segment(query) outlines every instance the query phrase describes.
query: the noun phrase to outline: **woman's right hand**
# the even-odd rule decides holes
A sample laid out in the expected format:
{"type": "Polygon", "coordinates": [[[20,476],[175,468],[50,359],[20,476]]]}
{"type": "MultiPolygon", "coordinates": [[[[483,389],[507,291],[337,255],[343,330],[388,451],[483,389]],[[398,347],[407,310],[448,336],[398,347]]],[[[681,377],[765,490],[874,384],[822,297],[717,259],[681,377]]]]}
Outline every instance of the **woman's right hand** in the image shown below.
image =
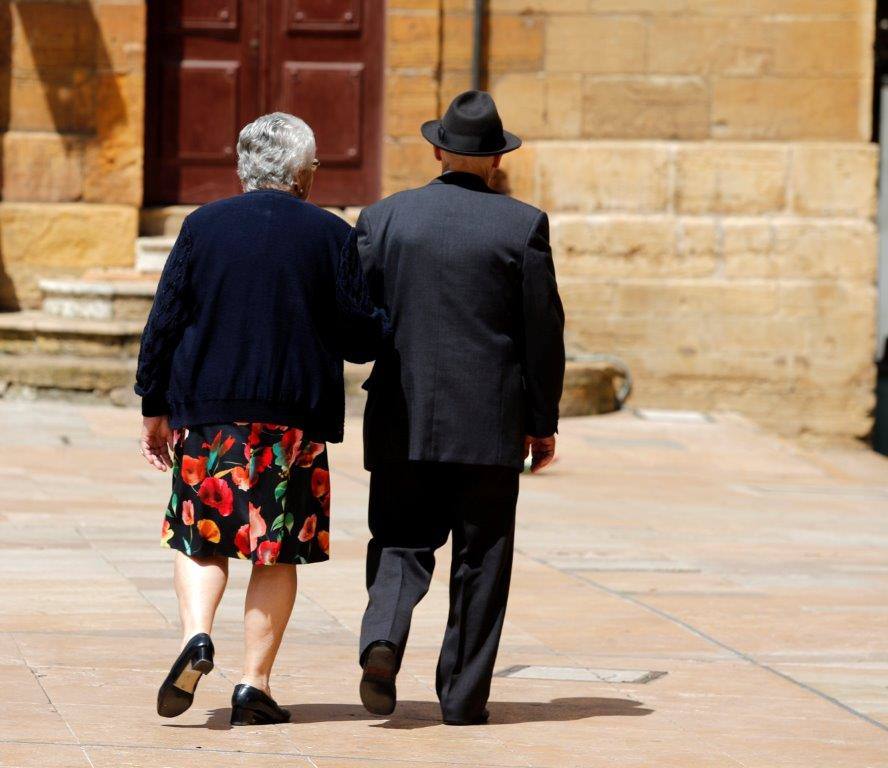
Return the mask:
{"type": "Polygon", "coordinates": [[[173,465],[170,453],[173,447],[173,432],[170,427],[168,416],[157,416],[155,417],[143,417],[143,423],[140,448],[141,453],[148,463],[160,471],[165,471],[173,465]]]}

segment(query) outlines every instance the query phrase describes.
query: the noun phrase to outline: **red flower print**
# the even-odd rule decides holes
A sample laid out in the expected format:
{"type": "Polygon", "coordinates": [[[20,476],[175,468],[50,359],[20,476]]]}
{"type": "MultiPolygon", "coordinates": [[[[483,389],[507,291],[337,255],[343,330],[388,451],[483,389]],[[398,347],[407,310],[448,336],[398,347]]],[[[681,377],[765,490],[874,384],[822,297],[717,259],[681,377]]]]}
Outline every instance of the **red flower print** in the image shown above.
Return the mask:
{"type": "Polygon", "coordinates": [[[214,521],[207,519],[203,519],[197,522],[198,531],[203,538],[213,543],[218,543],[221,539],[220,529],[214,521]]]}
{"type": "Polygon", "coordinates": [[[270,447],[266,447],[257,451],[253,450],[251,458],[251,467],[250,480],[251,486],[255,485],[258,481],[258,477],[263,471],[269,467],[273,460],[273,452],[270,447]]]}
{"type": "Polygon", "coordinates": [[[321,468],[316,468],[313,473],[311,483],[312,489],[312,493],[319,501],[325,514],[329,515],[330,503],[330,491],[329,472],[321,468]]]}
{"type": "Polygon", "coordinates": [[[186,525],[194,525],[194,506],[193,501],[187,500],[183,502],[181,515],[183,523],[186,525]]]}
{"type": "Polygon", "coordinates": [[[189,486],[193,486],[202,482],[206,476],[206,471],[207,457],[191,457],[183,454],[181,472],[183,481],[189,486]]]}
{"type": "Polygon", "coordinates": [[[318,532],[317,537],[318,542],[321,549],[325,554],[329,554],[329,532],[323,530],[318,532]]]}
{"type": "Polygon", "coordinates": [[[282,436],[280,443],[284,453],[288,465],[292,465],[300,455],[303,433],[301,429],[295,428],[287,430],[282,436]]]}
{"type": "Polygon", "coordinates": [[[213,451],[218,451],[218,456],[222,456],[229,451],[236,441],[235,436],[231,436],[222,442],[222,432],[219,431],[211,444],[204,442],[201,447],[213,451]]]}
{"type": "Polygon", "coordinates": [[[258,539],[266,534],[267,530],[267,526],[264,519],[261,515],[261,508],[249,503],[249,531],[250,551],[256,549],[258,539]]]}
{"type": "Polygon", "coordinates": [[[312,493],[317,499],[330,493],[329,477],[329,472],[321,468],[316,468],[312,475],[312,493]]]}
{"type": "Polygon", "coordinates": [[[318,456],[323,453],[326,447],[325,443],[311,442],[306,450],[303,451],[299,457],[299,466],[304,468],[306,467],[310,467],[318,456]]]}
{"type": "Polygon", "coordinates": [[[236,466],[231,472],[231,477],[233,482],[240,490],[247,491],[251,487],[250,480],[249,471],[247,467],[236,466]]]}
{"type": "Polygon", "coordinates": [[[169,520],[164,520],[161,536],[161,542],[163,546],[169,547],[169,541],[174,537],[174,532],[171,528],[169,520]]]}
{"type": "Polygon", "coordinates": [[[261,441],[262,424],[258,423],[251,423],[251,432],[247,442],[249,446],[254,447],[258,446],[261,441]]]}
{"type": "Polygon", "coordinates": [[[211,477],[204,479],[198,492],[200,500],[207,506],[217,509],[220,514],[224,517],[229,516],[233,510],[233,494],[231,488],[224,480],[211,477]]]}
{"type": "Polygon", "coordinates": [[[302,528],[298,535],[298,539],[303,542],[309,541],[315,537],[317,526],[317,514],[313,514],[306,519],[302,528]]]}
{"type": "Polygon", "coordinates": [[[235,544],[238,550],[239,557],[248,558],[251,552],[250,537],[250,524],[245,524],[239,528],[235,536],[235,544]]]}
{"type": "Polygon", "coordinates": [[[257,564],[271,565],[276,562],[280,552],[281,544],[279,541],[265,541],[260,544],[257,551],[257,564]]]}

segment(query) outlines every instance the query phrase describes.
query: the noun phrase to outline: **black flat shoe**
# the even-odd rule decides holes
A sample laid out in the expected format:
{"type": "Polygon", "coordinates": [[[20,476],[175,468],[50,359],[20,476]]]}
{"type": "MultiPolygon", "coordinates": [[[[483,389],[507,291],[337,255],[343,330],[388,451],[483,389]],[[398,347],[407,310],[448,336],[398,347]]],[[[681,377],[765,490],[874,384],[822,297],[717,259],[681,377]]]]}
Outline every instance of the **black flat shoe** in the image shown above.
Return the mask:
{"type": "Polygon", "coordinates": [[[239,684],[235,687],[232,697],[232,703],[231,724],[236,726],[245,725],[257,725],[282,723],[290,721],[291,713],[287,710],[282,708],[269,696],[259,689],[247,684],[239,684]]]}
{"type": "Polygon", "coordinates": [[[468,719],[443,719],[444,725],[457,726],[484,725],[489,721],[489,711],[485,708],[478,716],[468,719]]]}
{"type": "Polygon", "coordinates": [[[157,711],[160,716],[169,718],[178,716],[190,708],[193,702],[194,692],[202,675],[208,674],[213,668],[214,647],[210,636],[204,633],[199,633],[190,639],[176,660],[158,692],[157,711]]]}
{"type": "Polygon", "coordinates": [[[359,690],[361,700],[366,710],[373,714],[386,716],[391,714],[394,710],[397,702],[396,689],[396,677],[398,669],[398,661],[395,647],[391,643],[384,641],[379,641],[369,646],[363,666],[363,673],[359,690]]]}

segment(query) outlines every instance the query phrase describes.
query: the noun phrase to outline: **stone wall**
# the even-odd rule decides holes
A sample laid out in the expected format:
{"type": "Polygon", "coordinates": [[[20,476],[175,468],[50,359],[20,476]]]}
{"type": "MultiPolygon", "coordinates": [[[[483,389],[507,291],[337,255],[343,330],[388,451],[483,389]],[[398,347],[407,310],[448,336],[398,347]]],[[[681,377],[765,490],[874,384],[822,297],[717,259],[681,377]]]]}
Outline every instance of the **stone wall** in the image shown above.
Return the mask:
{"type": "MultiPolygon", "coordinates": [[[[872,401],[876,247],[874,222],[876,151],[869,143],[874,0],[489,0],[488,81],[508,125],[527,140],[504,164],[513,194],[549,210],[572,352],[614,352],[629,361],[636,379],[635,404],[691,408],[736,408],[790,435],[806,431],[847,436],[867,431],[872,401]]],[[[0,308],[36,306],[36,278],[131,264],[142,188],[145,2],[140,0],[0,0],[0,308]]],[[[472,0],[388,0],[383,177],[384,193],[424,183],[437,172],[431,150],[418,134],[419,123],[440,114],[454,94],[470,86],[472,0]]]]}
{"type": "MultiPolygon", "coordinates": [[[[873,400],[876,248],[875,209],[877,153],[869,138],[874,3],[855,0],[490,0],[489,83],[507,125],[526,139],[525,147],[504,160],[513,194],[550,211],[557,267],[568,318],[568,345],[573,352],[612,352],[628,361],[637,380],[633,403],[677,408],[736,409],[786,434],[862,435],[868,431],[873,400]]],[[[454,94],[470,86],[472,3],[468,0],[391,0],[386,191],[421,183],[435,172],[427,145],[417,136],[416,125],[443,109],[454,94]]]]}
{"type": "Polygon", "coordinates": [[[81,272],[88,267],[131,266],[142,188],[145,4],[139,0],[0,1],[0,201],[0,308],[34,307],[39,298],[35,281],[40,277],[81,272]]]}

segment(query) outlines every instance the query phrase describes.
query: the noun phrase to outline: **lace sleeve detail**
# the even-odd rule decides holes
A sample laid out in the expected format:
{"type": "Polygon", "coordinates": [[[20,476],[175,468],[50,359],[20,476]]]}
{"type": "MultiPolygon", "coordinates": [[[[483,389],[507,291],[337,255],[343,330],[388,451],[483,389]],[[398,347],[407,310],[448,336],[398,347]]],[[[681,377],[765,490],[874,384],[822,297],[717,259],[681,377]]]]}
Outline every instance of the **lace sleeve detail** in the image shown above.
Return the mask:
{"type": "Polygon", "coordinates": [[[142,334],[137,370],[135,392],[142,397],[143,415],[150,416],[168,414],[167,394],[172,358],[182,330],[187,323],[190,308],[187,298],[187,271],[192,242],[190,232],[186,221],[166,262],[146,325],[142,334]]]}

